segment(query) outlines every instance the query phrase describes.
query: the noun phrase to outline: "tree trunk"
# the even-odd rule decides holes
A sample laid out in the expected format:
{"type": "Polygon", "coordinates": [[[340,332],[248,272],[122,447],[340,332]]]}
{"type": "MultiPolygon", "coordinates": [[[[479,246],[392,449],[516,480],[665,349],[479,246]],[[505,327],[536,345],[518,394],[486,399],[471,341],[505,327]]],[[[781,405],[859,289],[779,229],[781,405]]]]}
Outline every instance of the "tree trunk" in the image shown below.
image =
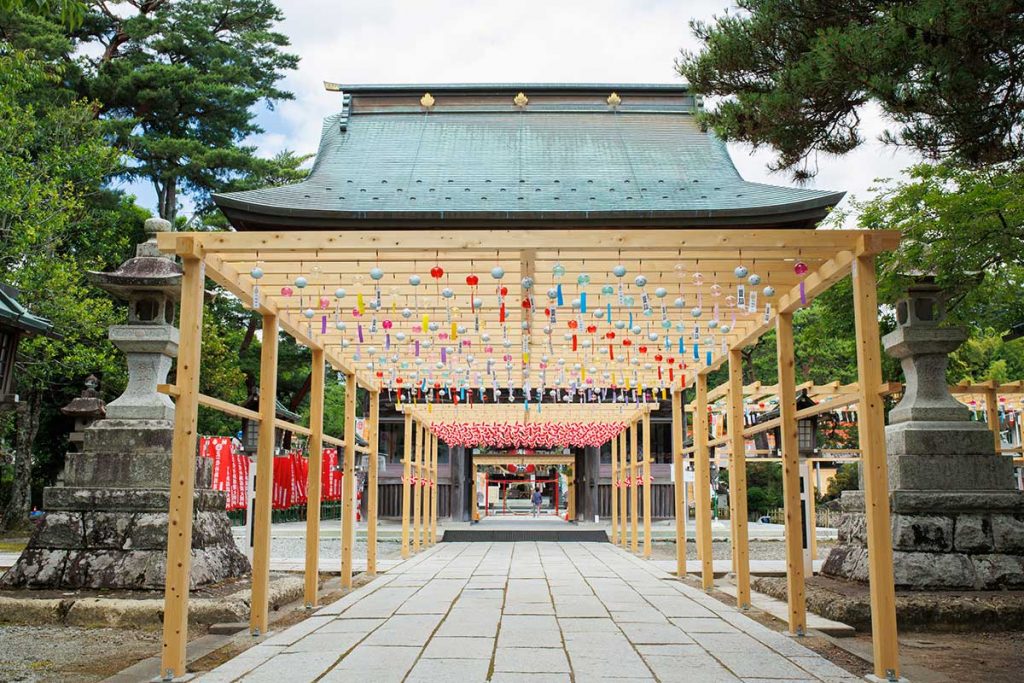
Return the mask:
{"type": "Polygon", "coordinates": [[[32,456],[34,443],[39,427],[41,403],[41,393],[32,390],[25,399],[17,405],[16,451],[14,465],[14,476],[10,498],[3,514],[2,525],[5,530],[27,527],[29,513],[31,509],[32,456]]]}
{"type": "Polygon", "coordinates": [[[155,186],[158,194],[158,209],[160,217],[173,223],[176,215],[176,178],[172,177],[166,179],[162,187],[155,182],[155,186]]]}

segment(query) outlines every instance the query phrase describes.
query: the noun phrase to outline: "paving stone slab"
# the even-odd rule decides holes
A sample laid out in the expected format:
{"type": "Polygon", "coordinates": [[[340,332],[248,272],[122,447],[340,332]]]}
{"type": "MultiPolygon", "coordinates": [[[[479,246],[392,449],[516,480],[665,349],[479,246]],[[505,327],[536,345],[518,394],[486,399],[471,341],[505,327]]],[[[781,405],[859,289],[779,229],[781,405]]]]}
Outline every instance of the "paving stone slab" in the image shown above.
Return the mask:
{"type": "Polygon", "coordinates": [[[400,683],[412,667],[420,652],[420,647],[398,646],[389,647],[385,646],[362,645],[351,652],[320,679],[326,683],[350,683],[354,681],[373,681],[377,683],[400,683]]]}
{"type": "Polygon", "coordinates": [[[566,673],[570,671],[568,659],[565,652],[561,647],[555,648],[543,648],[535,647],[527,648],[505,647],[500,646],[495,650],[494,663],[494,671],[512,673],[566,673]]]}
{"type": "Polygon", "coordinates": [[[492,657],[495,646],[495,638],[463,637],[434,637],[429,642],[423,652],[422,657],[430,659],[483,659],[489,662],[492,657]]]}
{"type": "Polygon", "coordinates": [[[410,672],[404,683],[437,683],[441,681],[449,681],[463,683],[483,682],[487,680],[487,676],[490,664],[489,660],[459,659],[420,659],[410,672]]]}

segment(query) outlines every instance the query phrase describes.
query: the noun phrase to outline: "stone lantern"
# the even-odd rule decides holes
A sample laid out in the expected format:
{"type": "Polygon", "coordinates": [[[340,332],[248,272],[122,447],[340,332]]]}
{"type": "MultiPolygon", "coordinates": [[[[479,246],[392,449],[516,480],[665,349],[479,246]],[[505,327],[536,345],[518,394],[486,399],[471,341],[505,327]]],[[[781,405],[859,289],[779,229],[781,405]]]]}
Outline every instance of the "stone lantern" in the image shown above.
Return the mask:
{"type": "MultiPolygon", "coordinates": [[[[881,340],[888,354],[901,361],[906,386],[900,403],[890,411],[886,434],[893,537],[895,582],[898,587],[921,589],[995,589],[1024,587],[1024,494],[1015,490],[1011,460],[995,452],[993,435],[985,423],[971,421],[968,409],[949,393],[946,376],[948,354],[958,348],[968,336],[962,329],[943,327],[944,300],[940,289],[929,277],[909,288],[907,297],[896,304],[897,328],[881,340]]],[[[825,574],[867,581],[867,568],[863,491],[846,491],[842,499],[844,514],[839,526],[839,543],[829,554],[823,570],[825,574]]]]}
{"type": "MultiPolygon", "coordinates": [[[[136,255],[111,273],[90,273],[91,281],[115,297],[128,302],[128,323],[110,327],[109,338],[126,356],[130,376],[124,393],[105,407],[106,416],[83,429],[82,451],[67,453],[62,486],[49,487],[43,492],[46,515],[15,565],[0,581],[8,587],[163,589],[166,570],[167,523],[170,495],[170,472],[175,408],[169,397],[157,391],[158,385],[165,382],[178,348],[179,333],[173,322],[183,273],[173,258],[163,255],[156,247],[156,233],[171,230],[171,223],[161,219],[146,220],[147,241],[137,246],[136,255]]],[[[199,457],[196,470],[191,580],[193,587],[248,574],[250,564],[235,545],[225,510],[225,493],[211,490],[211,462],[199,457]]]]}
{"type": "Polygon", "coordinates": [[[76,451],[81,451],[84,440],[84,430],[90,426],[96,421],[106,417],[106,404],[100,397],[97,388],[99,384],[97,378],[91,374],[85,381],[85,388],[81,394],[60,410],[62,414],[74,419],[74,429],[69,436],[69,442],[76,451]]]}

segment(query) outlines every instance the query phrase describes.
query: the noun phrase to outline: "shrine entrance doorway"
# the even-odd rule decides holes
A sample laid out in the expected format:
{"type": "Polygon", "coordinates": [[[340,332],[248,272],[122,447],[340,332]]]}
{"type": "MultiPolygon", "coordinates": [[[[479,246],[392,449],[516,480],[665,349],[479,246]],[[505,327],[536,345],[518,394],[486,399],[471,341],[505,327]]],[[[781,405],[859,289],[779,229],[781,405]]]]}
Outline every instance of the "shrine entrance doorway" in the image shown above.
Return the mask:
{"type": "Polygon", "coordinates": [[[569,520],[574,519],[574,455],[567,449],[563,454],[538,454],[524,451],[499,454],[474,454],[473,459],[473,479],[475,490],[474,520],[490,517],[529,519],[534,518],[533,492],[538,486],[541,490],[541,506],[538,518],[569,520]]]}

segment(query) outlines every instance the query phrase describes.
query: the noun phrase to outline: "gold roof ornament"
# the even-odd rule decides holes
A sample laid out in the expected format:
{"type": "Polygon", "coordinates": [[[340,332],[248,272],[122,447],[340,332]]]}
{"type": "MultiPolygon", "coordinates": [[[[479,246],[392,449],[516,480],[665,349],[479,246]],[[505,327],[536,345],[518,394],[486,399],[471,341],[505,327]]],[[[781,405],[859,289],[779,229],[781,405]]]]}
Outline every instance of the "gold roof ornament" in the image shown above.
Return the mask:
{"type": "Polygon", "coordinates": [[[622,99],[617,93],[613,91],[607,98],[606,103],[612,108],[618,107],[621,103],[622,99]]]}
{"type": "Polygon", "coordinates": [[[435,103],[435,99],[429,92],[425,92],[420,99],[420,103],[424,108],[429,109],[433,107],[435,103]]]}
{"type": "Polygon", "coordinates": [[[528,103],[528,97],[521,91],[514,97],[513,102],[517,107],[521,108],[525,108],[528,103]]]}

